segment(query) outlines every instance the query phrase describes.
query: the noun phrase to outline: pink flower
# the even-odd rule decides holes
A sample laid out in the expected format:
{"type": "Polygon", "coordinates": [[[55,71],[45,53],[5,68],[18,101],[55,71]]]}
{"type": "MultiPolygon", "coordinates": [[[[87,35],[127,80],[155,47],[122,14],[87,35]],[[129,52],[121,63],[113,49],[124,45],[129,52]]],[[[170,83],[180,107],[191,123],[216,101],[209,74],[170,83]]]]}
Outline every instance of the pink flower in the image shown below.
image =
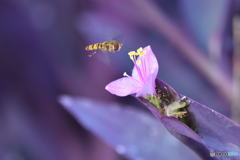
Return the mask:
{"type": "Polygon", "coordinates": [[[145,49],[139,48],[136,52],[132,51],[128,53],[130,57],[134,64],[134,67],[132,71],[132,76],[130,76],[125,73],[124,74],[125,77],[116,80],[108,84],[105,88],[109,92],[118,96],[125,96],[133,94],[136,94],[136,98],[137,97],[156,94],[155,93],[155,80],[157,76],[158,70],[158,63],[156,58],[153,52],[152,51],[150,46],[148,46],[144,48],[145,49]]]}

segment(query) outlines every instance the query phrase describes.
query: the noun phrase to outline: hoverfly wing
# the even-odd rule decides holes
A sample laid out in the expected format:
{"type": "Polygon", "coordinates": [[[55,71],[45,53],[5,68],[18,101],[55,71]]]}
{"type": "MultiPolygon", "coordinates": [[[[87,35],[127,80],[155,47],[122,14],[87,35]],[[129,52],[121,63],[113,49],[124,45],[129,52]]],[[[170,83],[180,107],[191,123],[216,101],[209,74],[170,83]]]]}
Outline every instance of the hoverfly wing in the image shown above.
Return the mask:
{"type": "Polygon", "coordinates": [[[90,58],[96,54],[97,54],[97,51],[89,53],[88,54],[89,59],[90,58]]]}

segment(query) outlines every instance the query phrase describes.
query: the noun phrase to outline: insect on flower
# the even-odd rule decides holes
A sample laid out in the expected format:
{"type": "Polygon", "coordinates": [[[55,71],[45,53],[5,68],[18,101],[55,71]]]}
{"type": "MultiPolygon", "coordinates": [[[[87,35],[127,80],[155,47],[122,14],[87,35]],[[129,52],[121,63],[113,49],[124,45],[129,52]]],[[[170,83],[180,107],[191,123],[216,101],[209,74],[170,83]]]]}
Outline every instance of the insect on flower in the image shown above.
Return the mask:
{"type": "Polygon", "coordinates": [[[132,75],[130,77],[126,72],[122,75],[125,76],[108,84],[105,88],[109,92],[118,96],[125,96],[133,94],[137,97],[145,100],[159,110],[163,114],[170,117],[180,118],[184,117],[187,113],[186,107],[191,103],[185,98],[175,97],[168,89],[164,89],[167,87],[160,88],[156,85],[155,81],[157,77],[158,69],[158,63],[156,58],[149,45],[148,47],[138,49],[137,52],[133,51],[129,52],[128,54],[130,58],[134,63],[134,67],[132,71],[132,75]]]}
{"type": "Polygon", "coordinates": [[[85,47],[85,50],[88,51],[94,51],[88,55],[90,56],[88,57],[91,57],[97,53],[97,51],[102,51],[114,53],[115,52],[120,51],[121,48],[123,44],[118,41],[114,40],[110,40],[106,41],[99,43],[92,44],[85,47]]]}

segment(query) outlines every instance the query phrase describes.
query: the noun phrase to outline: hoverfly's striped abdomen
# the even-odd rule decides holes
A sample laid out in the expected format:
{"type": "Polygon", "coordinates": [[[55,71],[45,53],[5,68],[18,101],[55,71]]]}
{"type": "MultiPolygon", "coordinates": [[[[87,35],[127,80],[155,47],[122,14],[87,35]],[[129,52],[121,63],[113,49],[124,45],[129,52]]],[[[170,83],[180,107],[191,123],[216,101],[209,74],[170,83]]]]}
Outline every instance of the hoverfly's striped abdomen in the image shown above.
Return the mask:
{"type": "Polygon", "coordinates": [[[102,46],[102,44],[101,43],[97,43],[95,44],[89,45],[84,49],[87,51],[100,50],[101,50],[102,46]]]}

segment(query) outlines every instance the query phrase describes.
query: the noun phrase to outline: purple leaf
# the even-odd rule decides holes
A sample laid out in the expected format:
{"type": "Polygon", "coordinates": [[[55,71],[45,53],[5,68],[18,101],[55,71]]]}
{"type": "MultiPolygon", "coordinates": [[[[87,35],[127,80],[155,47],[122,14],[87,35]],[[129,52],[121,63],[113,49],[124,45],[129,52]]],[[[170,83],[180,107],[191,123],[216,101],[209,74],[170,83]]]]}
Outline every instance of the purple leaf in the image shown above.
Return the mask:
{"type": "Polygon", "coordinates": [[[66,110],[70,112],[79,122],[89,130],[104,140],[114,148],[115,148],[117,152],[124,155],[133,160],[152,160],[167,159],[176,160],[180,159],[189,160],[201,160],[198,156],[187,147],[180,142],[174,137],[163,127],[159,121],[150,115],[140,110],[135,109],[130,107],[124,108],[116,104],[105,103],[89,100],[91,99],[79,98],[75,98],[68,96],[64,96],[60,98],[60,102],[62,103],[66,110]]]}
{"type": "MultiPolygon", "coordinates": [[[[197,152],[203,159],[214,159],[210,156],[210,152],[237,152],[240,156],[240,125],[230,119],[219,113],[189,98],[190,102],[191,102],[187,109],[191,118],[189,127],[176,118],[166,116],[162,114],[154,107],[150,104],[140,99],[162,123],[169,131],[172,134],[181,141],[197,152]]],[[[174,89],[162,81],[160,80],[156,80],[156,86],[161,89],[162,88],[167,88],[167,91],[172,94],[177,94],[174,96],[184,97],[181,95],[176,93],[174,89]]],[[[217,159],[227,159],[223,156],[215,157],[213,158],[217,159]]],[[[234,157],[230,157],[233,159],[240,159],[239,155],[234,157]]]]}

